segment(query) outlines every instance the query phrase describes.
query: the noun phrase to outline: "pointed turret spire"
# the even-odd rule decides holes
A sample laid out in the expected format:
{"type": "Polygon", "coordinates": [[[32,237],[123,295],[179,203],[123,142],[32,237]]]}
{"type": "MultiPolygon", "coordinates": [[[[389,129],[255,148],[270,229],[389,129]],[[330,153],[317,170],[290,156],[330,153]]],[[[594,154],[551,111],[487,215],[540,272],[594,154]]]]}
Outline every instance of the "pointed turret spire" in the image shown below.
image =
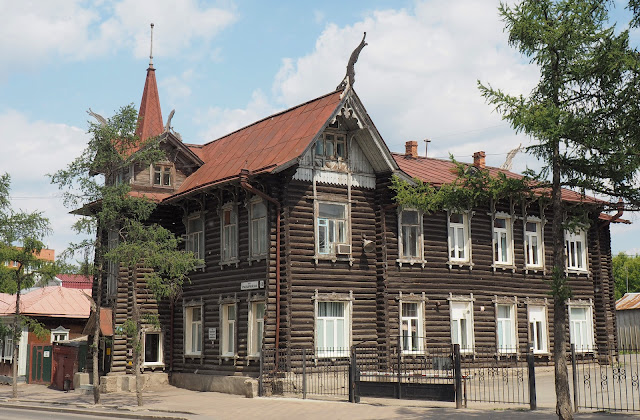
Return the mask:
{"type": "Polygon", "coordinates": [[[161,134],[164,128],[154,68],[152,61],[153,57],[152,52],[153,30],[154,24],[151,22],[151,41],[150,60],[139,112],[139,120],[138,127],[135,134],[143,141],[147,139],[161,134]]]}

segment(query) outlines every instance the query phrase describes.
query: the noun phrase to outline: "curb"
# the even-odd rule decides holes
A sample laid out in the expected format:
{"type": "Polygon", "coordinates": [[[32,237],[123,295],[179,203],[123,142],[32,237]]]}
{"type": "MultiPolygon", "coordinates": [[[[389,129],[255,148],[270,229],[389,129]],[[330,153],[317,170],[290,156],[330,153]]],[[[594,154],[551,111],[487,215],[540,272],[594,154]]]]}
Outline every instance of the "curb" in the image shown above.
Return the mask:
{"type": "Polygon", "coordinates": [[[0,401],[0,407],[24,410],[53,412],[73,414],[89,414],[95,416],[115,418],[122,418],[148,420],[188,420],[188,417],[181,415],[177,416],[158,413],[143,413],[127,412],[123,409],[114,406],[111,410],[107,409],[98,410],[94,409],[75,407],[77,408],[56,406],[56,403],[47,403],[31,404],[20,402],[14,402],[0,401]]]}

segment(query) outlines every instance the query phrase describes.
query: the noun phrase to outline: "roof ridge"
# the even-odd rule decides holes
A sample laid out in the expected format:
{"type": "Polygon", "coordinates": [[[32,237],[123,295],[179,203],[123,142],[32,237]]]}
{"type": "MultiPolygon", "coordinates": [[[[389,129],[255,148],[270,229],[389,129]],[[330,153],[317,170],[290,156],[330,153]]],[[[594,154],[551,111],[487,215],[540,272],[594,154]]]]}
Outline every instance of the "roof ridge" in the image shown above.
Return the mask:
{"type": "Polygon", "coordinates": [[[344,91],[344,89],[339,89],[341,90],[336,90],[299,104],[281,111],[275,113],[267,116],[259,120],[253,122],[247,125],[237,129],[222,136],[216,139],[210,141],[201,145],[200,147],[206,146],[230,136],[236,133],[258,124],[262,122],[271,118],[279,116],[311,103],[332,95],[337,92],[344,91]]]}

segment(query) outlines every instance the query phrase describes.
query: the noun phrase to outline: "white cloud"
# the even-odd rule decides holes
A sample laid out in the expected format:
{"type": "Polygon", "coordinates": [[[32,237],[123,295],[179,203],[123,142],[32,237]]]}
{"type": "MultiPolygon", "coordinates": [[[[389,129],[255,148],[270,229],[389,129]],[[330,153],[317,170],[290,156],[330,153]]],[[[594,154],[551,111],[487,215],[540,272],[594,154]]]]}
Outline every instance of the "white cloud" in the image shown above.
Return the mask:
{"type": "Polygon", "coordinates": [[[0,64],[0,76],[12,70],[38,66],[52,58],[79,60],[89,57],[112,54],[123,48],[131,49],[137,58],[149,56],[149,23],[154,22],[156,26],[154,33],[154,56],[174,55],[187,48],[194,42],[208,43],[215,35],[235,21],[235,8],[230,4],[225,7],[205,7],[195,0],[174,1],[170,0],[123,0],[113,3],[105,3],[98,0],[91,2],[76,0],[58,2],[42,1],[0,2],[0,14],[3,18],[3,23],[0,27],[0,38],[6,42],[0,42],[0,56],[4,57],[0,64]]]}
{"type": "Polygon", "coordinates": [[[160,80],[159,85],[163,91],[163,98],[169,103],[172,108],[178,104],[188,100],[192,92],[190,85],[194,77],[194,71],[190,69],[185,71],[180,76],[171,76],[160,80]]]}

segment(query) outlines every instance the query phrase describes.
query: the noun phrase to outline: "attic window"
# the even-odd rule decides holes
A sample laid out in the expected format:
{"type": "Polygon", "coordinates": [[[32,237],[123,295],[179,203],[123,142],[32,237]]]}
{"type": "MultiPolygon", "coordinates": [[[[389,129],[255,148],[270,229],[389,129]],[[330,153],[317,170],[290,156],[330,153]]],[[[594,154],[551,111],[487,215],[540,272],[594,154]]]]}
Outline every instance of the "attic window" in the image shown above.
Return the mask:
{"type": "Polygon", "coordinates": [[[171,186],[171,165],[153,165],[153,185],[160,186],[171,186]]]}
{"type": "Polygon", "coordinates": [[[337,160],[341,161],[346,159],[347,155],[346,148],[346,136],[343,134],[325,133],[317,140],[315,152],[316,157],[323,157],[328,160],[337,160]]]}

